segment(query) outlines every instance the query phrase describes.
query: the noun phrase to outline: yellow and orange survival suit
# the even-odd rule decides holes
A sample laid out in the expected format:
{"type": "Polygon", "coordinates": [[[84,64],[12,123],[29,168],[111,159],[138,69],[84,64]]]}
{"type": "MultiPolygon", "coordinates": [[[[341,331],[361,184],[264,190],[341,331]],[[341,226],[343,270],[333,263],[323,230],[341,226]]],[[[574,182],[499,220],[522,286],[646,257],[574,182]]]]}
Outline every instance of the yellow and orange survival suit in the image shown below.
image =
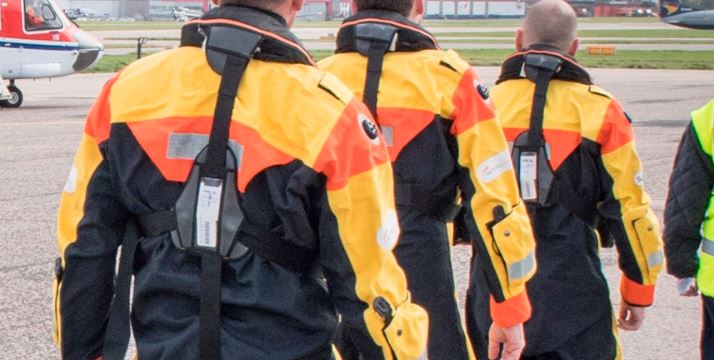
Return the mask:
{"type": "MultiPolygon", "coordinates": [[[[428,321],[425,311],[411,302],[404,274],[391,252],[400,234],[392,195],[393,181],[388,152],[366,109],[343,84],[330,74],[320,71],[278,15],[256,9],[226,6],[213,10],[182,29],[182,46],[138,61],[125,68],[107,83],[89,114],[79,149],[61,200],[58,223],[58,259],[55,289],[56,338],[64,359],[96,359],[117,334],[105,334],[114,289],[115,257],[128,223],[135,221],[142,235],[133,258],[134,291],[131,321],[139,359],[199,359],[215,358],[234,359],[329,359],[339,317],[351,326],[361,349],[369,359],[414,359],[425,352],[428,321]],[[224,193],[238,194],[239,229],[225,254],[223,233],[218,233],[223,261],[217,278],[220,285],[218,338],[203,339],[203,281],[204,259],[176,245],[175,229],[160,228],[185,192],[187,180],[201,161],[200,154],[212,143],[219,116],[227,119],[226,159],[236,183],[224,183],[224,193]],[[245,66],[236,95],[223,91],[225,78],[236,76],[225,57],[222,78],[201,47],[206,34],[206,50],[236,47],[229,57],[245,66]],[[248,40],[254,41],[251,58],[237,56],[248,40]],[[212,44],[211,36],[236,32],[248,37],[230,37],[212,44]],[[231,112],[221,114],[216,102],[234,102],[231,112]],[[305,264],[319,268],[320,275],[305,270],[305,264]],[[205,348],[202,341],[216,342],[216,348],[205,348]]],[[[203,176],[197,208],[211,207],[216,198],[203,176]]],[[[211,220],[196,227],[207,231],[204,239],[211,239],[211,220]]],[[[225,206],[214,216],[227,217],[225,206]]],[[[174,213],[174,226],[184,226],[174,213]]],[[[211,256],[216,252],[207,247],[202,250],[211,256]]]]}
{"type": "Polygon", "coordinates": [[[462,198],[466,232],[463,238],[476,238],[476,233],[484,234],[474,244],[476,255],[487,265],[482,269],[489,283],[484,289],[492,295],[491,313],[494,321],[505,328],[523,322],[530,317],[530,307],[524,284],[536,270],[533,235],[524,205],[520,201],[507,145],[485,89],[475,71],[454,52],[441,50],[434,37],[421,27],[395,12],[367,9],[344,21],[338,34],[336,55],[322,61],[319,67],[335,74],[371,108],[385,138],[394,170],[397,210],[402,233],[394,253],[406,273],[413,300],[424,307],[430,315],[429,359],[473,359],[472,350],[462,328],[456,299],[446,222],[453,220],[458,195],[462,198]]]}
{"type": "MultiPolygon", "coordinates": [[[[492,95],[506,137],[513,148],[513,157],[522,197],[528,206],[536,236],[539,271],[527,285],[533,308],[533,317],[525,324],[526,344],[523,355],[527,359],[614,359],[620,356],[610,297],[599,254],[601,236],[605,242],[613,239],[619,254],[618,264],[622,272],[620,291],[624,302],[638,306],[649,306],[653,301],[655,283],[663,264],[662,245],[659,236],[657,220],[649,205],[650,200],[643,188],[642,166],[635,149],[633,129],[619,102],[608,93],[593,84],[588,73],[570,57],[546,45],[534,45],[530,50],[510,56],[502,65],[502,72],[492,95]]],[[[481,286],[474,286],[467,295],[467,313],[469,334],[475,343],[485,341],[490,320],[482,311],[488,305],[487,294],[481,286]]],[[[480,267],[486,266],[477,257],[471,273],[477,284],[485,285],[488,279],[481,275],[480,267]]]]}

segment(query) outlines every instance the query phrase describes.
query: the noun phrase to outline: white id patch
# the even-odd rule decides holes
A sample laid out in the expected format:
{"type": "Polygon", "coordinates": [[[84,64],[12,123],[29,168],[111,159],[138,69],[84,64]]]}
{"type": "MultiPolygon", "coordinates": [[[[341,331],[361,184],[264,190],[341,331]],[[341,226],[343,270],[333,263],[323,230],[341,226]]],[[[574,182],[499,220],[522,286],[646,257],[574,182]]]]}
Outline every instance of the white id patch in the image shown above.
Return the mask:
{"type": "Polygon", "coordinates": [[[537,191],[537,173],[538,161],[536,152],[522,152],[519,161],[520,163],[519,169],[520,171],[519,178],[521,193],[522,200],[536,200],[538,196],[537,191]]]}
{"type": "Polygon", "coordinates": [[[479,165],[477,169],[477,175],[478,179],[485,183],[488,183],[497,179],[501,175],[506,172],[512,170],[511,158],[508,151],[503,151],[488,159],[479,165]]]}
{"type": "Polygon", "coordinates": [[[388,251],[392,251],[396,245],[400,234],[400,229],[399,227],[397,213],[392,210],[387,212],[382,220],[382,225],[378,231],[377,236],[377,241],[380,247],[388,251]]]}
{"type": "Polygon", "coordinates": [[[63,192],[68,193],[74,193],[76,190],[77,174],[77,170],[75,166],[73,165],[70,172],[63,189],[63,192]]]}
{"type": "Polygon", "coordinates": [[[204,247],[217,248],[218,222],[222,197],[223,182],[219,179],[203,178],[200,183],[198,197],[198,202],[196,212],[196,241],[197,245],[204,247]]]}
{"type": "Polygon", "coordinates": [[[642,172],[643,171],[640,171],[636,173],[633,180],[636,185],[640,187],[643,187],[644,185],[644,176],[642,172]]]}

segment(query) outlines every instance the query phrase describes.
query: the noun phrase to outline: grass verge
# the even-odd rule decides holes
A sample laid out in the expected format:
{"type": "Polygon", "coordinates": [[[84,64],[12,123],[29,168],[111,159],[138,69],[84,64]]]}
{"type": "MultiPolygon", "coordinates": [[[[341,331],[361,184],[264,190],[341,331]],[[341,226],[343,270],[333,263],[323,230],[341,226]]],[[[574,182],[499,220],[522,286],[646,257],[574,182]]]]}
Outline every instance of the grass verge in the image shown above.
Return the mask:
{"type": "MultiPolygon", "coordinates": [[[[620,50],[613,56],[588,55],[583,51],[579,52],[578,57],[579,62],[586,67],[597,68],[621,68],[644,69],[677,69],[700,70],[714,70],[714,63],[710,60],[714,58],[714,51],[652,51],[620,50]]],[[[478,49],[476,50],[462,50],[458,51],[462,57],[472,65],[477,66],[498,66],[513,51],[505,49],[478,49]]],[[[114,72],[137,59],[135,53],[126,55],[105,55],[97,65],[87,71],[89,72],[114,72]]],[[[317,61],[332,54],[332,51],[311,51],[317,61]]]]}
{"type": "MultiPolygon", "coordinates": [[[[680,29],[634,29],[630,30],[579,30],[577,35],[581,38],[611,38],[642,39],[676,38],[699,39],[714,39],[714,33],[706,30],[680,29]]],[[[493,38],[514,37],[514,31],[486,31],[482,32],[476,31],[470,31],[468,32],[438,32],[433,34],[438,38],[447,39],[450,37],[477,37],[484,38],[489,37],[493,38]]]]}

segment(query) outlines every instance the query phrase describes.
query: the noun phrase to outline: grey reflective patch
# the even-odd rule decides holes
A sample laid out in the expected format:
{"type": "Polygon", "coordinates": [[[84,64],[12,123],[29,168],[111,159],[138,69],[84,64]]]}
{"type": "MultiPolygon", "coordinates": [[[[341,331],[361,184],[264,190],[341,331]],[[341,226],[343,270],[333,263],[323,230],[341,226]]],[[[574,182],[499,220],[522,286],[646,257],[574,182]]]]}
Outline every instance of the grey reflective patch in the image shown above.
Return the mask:
{"type": "MultiPolygon", "coordinates": [[[[209,135],[190,133],[169,133],[169,142],[167,150],[167,159],[175,159],[194,160],[199,154],[208,144],[209,135]]],[[[230,140],[228,145],[236,157],[237,161],[237,166],[240,167],[243,153],[243,146],[235,141],[234,140],[230,140]]]]}
{"type": "Polygon", "coordinates": [[[532,251],[527,257],[520,261],[512,264],[508,268],[508,272],[509,280],[512,281],[520,279],[526,276],[534,269],[535,263],[535,257],[532,251]]]}
{"type": "Polygon", "coordinates": [[[704,238],[703,241],[701,248],[702,252],[703,252],[709,255],[714,256],[714,240],[704,238]]]}
{"type": "Polygon", "coordinates": [[[662,251],[657,251],[648,255],[647,261],[649,269],[663,264],[664,258],[662,251]]]}
{"type": "Polygon", "coordinates": [[[380,127],[387,146],[393,146],[394,144],[394,128],[391,126],[384,125],[380,127]]]}

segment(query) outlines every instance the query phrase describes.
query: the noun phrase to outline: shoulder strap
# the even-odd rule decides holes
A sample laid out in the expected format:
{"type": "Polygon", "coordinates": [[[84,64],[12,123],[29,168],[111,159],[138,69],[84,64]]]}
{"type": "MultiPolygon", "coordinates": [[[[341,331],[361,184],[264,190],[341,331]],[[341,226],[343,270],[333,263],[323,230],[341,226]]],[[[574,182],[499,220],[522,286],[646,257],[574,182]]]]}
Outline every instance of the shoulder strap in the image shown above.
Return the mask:
{"type": "Polygon", "coordinates": [[[377,98],[382,71],[384,57],[389,50],[395,38],[397,31],[396,27],[388,24],[372,23],[363,23],[355,26],[356,47],[359,53],[368,58],[367,73],[364,87],[363,100],[377,122],[377,98]]]}
{"type": "Polygon", "coordinates": [[[545,143],[543,136],[543,126],[546,97],[550,82],[554,75],[560,71],[563,62],[560,58],[543,54],[534,53],[525,55],[524,64],[525,73],[528,78],[535,83],[535,89],[533,98],[529,134],[529,141],[531,146],[543,146],[545,143]]]}

